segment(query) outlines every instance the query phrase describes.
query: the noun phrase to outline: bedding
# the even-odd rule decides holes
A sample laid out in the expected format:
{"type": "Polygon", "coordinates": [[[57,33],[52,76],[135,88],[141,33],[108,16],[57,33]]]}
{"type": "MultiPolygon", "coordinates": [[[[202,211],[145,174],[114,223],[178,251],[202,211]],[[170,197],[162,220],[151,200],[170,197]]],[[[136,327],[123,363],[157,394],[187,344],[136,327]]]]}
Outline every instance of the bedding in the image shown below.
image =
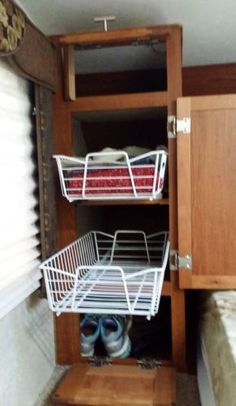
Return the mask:
{"type": "MultiPolygon", "coordinates": [[[[87,173],[86,187],[85,190],[86,194],[132,194],[133,190],[129,173],[127,167],[111,168],[104,167],[106,168],[94,169],[89,169],[87,173]]],[[[138,193],[152,193],[155,169],[155,165],[145,165],[147,166],[137,165],[131,169],[134,181],[135,188],[138,193]]],[[[82,193],[84,171],[78,171],[78,170],[69,175],[67,182],[68,193],[72,195],[81,195],[82,193]]],[[[158,184],[158,174],[155,178],[158,184]]]]}
{"type": "Polygon", "coordinates": [[[204,350],[206,367],[209,372],[209,379],[211,382],[216,406],[236,406],[236,291],[219,291],[208,294],[204,301],[203,309],[200,321],[200,345],[204,350]]]}

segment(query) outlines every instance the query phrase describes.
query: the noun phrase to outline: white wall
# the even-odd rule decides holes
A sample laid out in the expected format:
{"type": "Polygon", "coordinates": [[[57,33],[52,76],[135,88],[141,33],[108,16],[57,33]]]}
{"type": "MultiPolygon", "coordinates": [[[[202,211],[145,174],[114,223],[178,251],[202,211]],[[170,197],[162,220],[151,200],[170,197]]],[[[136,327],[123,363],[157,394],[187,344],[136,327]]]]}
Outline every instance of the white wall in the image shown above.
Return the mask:
{"type": "Polygon", "coordinates": [[[37,292],[12,311],[2,319],[0,321],[0,404],[4,406],[32,406],[40,404],[40,399],[47,386],[48,382],[52,375],[55,363],[54,354],[53,320],[52,313],[49,309],[45,299],[38,299],[38,294],[37,292]]]}

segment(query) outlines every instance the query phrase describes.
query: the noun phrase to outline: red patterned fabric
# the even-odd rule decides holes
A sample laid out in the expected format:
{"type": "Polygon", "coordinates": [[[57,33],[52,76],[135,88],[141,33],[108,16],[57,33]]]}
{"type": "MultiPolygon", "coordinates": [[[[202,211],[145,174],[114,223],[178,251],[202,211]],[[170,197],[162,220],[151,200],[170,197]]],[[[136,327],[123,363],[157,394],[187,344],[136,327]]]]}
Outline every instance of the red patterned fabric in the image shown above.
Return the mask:
{"type": "MultiPolygon", "coordinates": [[[[112,169],[89,170],[87,174],[86,186],[85,191],[86,195],[97,194],[132,194],[133,190],[128,169],[126,168],[110,168],[112,169]]],[[[145,167],[133,167],[132,170],[136,192],[139,193],[151,194],[154,180],[154,172],[155,168],[153,164],[145,167]]],[[[83,184],[83,171],[75,171],[67,177],[71,179],[66,181],[66,186],[69,194],[81,196],[83,184]]]]}

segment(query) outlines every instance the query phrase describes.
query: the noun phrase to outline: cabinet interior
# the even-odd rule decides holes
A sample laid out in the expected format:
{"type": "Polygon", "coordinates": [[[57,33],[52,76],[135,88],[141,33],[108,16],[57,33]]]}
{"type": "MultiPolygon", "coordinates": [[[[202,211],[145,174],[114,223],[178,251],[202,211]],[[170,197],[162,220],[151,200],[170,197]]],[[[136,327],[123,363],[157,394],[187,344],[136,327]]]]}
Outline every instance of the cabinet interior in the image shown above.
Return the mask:
{"type": "MultiPolygon", "coordinates": [[[[150,109],[135,109],[106,112],[79,112],[73,114],[73,140],[75,155],[84,156],[88,153],[98,151],[106,147],[118,149],[131,145],[153,149],[161,145],[167,147],[167,137],[166,130],[167,108],[152,108],[150,109]]],[[[76,204],[77,233],[79,238],[91,230],[97,230],[112,234],[118,229],[142,230],[147,234],[169,230],[169,209],[168,205],[149,206],[145,205],[121,205],[118,200],[114,205],[86,205],[76,204]]],[[[163,297],[158,314],[149,321],[144,317],[133,317],[131,330],[129,334],[132,344],[131,358],[142,358],[171,359],[171,297],[163,297]]],[[[99,339],[95,347],[95,356],[107,356],[102,343],[99,339]]],[[[168,267],[165,273],[165,280],[171,280],[168,267]]]]}
{"type": "Polygon", "coordinates": [[[142,93],[154,91],[163,91],[167,90],[166,44],[165,42],[156,39],[144,41],[135,41],[126,45],[108,46],[104,47],[98,46],[94,48],[83,48],[76,46],[74,50],[75,68],[76,96],[109,95],[120,93],[142,93]]]}
{"type": "MultiPolygon", "coordinates": [[[[107,147],[121,149],[127,146],[138,146],[155,150],[158,145],[168,147],[168,156],[165,182],[162,199],[131,200],[89,201],[78,201],[71,204],[64,200],[58,200],[60,228],[58,234],[62,246],[94,229],[113,234],[116,229],[138,229],[150,234],[160,231],[169,231],[172,250],[177,248],[176,191],[176,139],[167,137],[167,117],[176,114],[176,98],[181,96],[181,26],[168,26],[135,28],[113,31],[106,33],[96,33],[69,35],[56,38],[57,47],[63,54],[60,84],[64,82],[64,94],[59,93],[56,97],[55,128],[56,152],[60,154],[83,157],[88,153],[99,151],[107,147]]],[[[131,332],[133,345],[132,358],[145,357],[170,360],[180,368],[185,368],[185,323],[184,310],[185,302],[184,293],[178,289],[178,272],[170,272],[167,265],[159,312],[149,321],[143,316],[133,317],[133,326],[131,332]],[[134,347],[144,344],[145,339],[147,344],[138,355],[134,347]]],[[[56,319],[57,337],[57,354],[59,362],[63,364],[71,364],[81,361],[79,341],[80,341],[79,314],[63,315],[56,319]]],[[[103,349],[98,347],[97,353],[103,349]]]]}
{"type": "Polygon", "coordinates": [[[87,153],[98,151],[106,147],[121,149],[127,146],[138,146],[153,149],[160,145],[167,145],[167,109],[164,107],[159,108],[154,108],[117,110],[113,111],[96,112],[94,111],[73,113],[72,119],[73,123],[73,130],[74,152],[76,155],[83,156],[87,153]]]}
{"type": "MultiPolygon", "coordinates": [[[[132,349],[129,358],[137,360],[144,359],[167,360],[171,360],[172,355],[171,346],[171,320],[170,316],[171,308],[170,297],[163,297],[161,301],[159,310],[157,315],[149,320],[141,316],[132,316],[132,325],[129,331],[129,335],[132,345],[132,349]]],[[[97,339],[95,346],[95,350],[94,357],[108,357],[101,339],[97,339]]],[[[82,314],[81,319],[84,317],[82,314]]]]}

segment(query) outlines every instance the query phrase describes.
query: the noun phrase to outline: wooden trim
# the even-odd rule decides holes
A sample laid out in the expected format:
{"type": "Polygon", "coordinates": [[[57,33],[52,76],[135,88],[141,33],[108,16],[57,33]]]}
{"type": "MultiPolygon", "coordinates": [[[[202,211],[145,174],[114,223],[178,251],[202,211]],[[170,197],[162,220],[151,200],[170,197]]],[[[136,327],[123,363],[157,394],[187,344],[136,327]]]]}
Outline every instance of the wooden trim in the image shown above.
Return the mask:
{"type": "Polygon", "coordinates": [[[181,278],[180,281],[180,288],[190,289],[215,289],[213,290],[222,289],[236,289],[236,276],[228,275],[195,275],[190,272],[192,271],[185,271],[189,273],[190,277],[188,278],[181,278]]]}
{"type": "MultiPolygon", "coordinates": [[[[167,39],[167,84],[168,106],[168,116],[172,115],[176,115],[176,99],[182,95],[182,82],[181,78],[182,68],[182,54],[181,49],[182,31],[178,29],[172,36],[167,39]]],[[[177,218],[177,179],[176,164],[177,166],[176,157],[176,139],[168,139],[168,158],[169,166],[168,164],[169,171],[168,175],[169,181],[169,206],[170,228],[170,240],[172,249],[177,249],[177,229],[178,225],[177,218]]]]}
{"type": "Polygon", "coordinates": [[[104,46],[126,44],[132,41],[136,40],[142,41],[149,40],[155,38],[164,39],[168,36],[172,34],[173,30],[181,30],[181,27],[178,25],[171,25],[167,26],[160,26],[140,27],[107,31],[108,32],[97,32],[81,33],[62,35],[51,37],[60,44],[67,45],[71,44],[74,45],[92,46],[93,45],[99,44],[104,46]]]}
{"type": "Polygon", "coordinates": [[[114,95],[81,97],[77,98],[75,101],[68,102],[68,107],[71,112],[88,111],[103,111],[120,110],[140,108],[148,108],[163,107],[167,105],[167,92],[151,92],[149,93],[123,94],[114,95]]]}
{"type": "Polygon", "coordinates": [[[236,94],[231,94],[229,98],[229,95],[206,96],[198,96],[191,98],[191,110],[194,111],[216,110],[219,109],[221,110],[226,109],[235,109],[236,107],[236,94]]]}
{"type": "Polygon", "coordinates": [[[132,205],[169,205],[169,199],[167,198],[162,198],[164,199],[142,200],[131,200],[133,199],[127,200],[99,200],[93,200],[81,201],[76,203],[77,205],[88,206],[108,206],[113,205],[111,206],[132,205]]]}
{"type": "Polygon", "coordinates": [[[179,288],[179,272],[174,270],[171,274],[171,283],[172,287],[171,300],[171,316],[172,338],[172,358],[173,362],[177,369],[181,371],[185,371],[187,367],[186,366],[186,332],[185,309],[185,291],[179,288]]]}
{"type": "Polygon", "coordinates": [[[55,209],[56,203],[52,156],[53,152],[53,139],[52,135],[53,131],[52,124],[52,95],[51,91],[39,85],[35,85],[35,92],[36,120],[37,157],[38,161],[39,200],[40,220],[41,253],[43,261],[55,252],[56,240],[55,242],[56,226],[56,222],[55,209]]]}
{"type": "MultiPolygon", "coordinates": [[[[53,130],[54,136],[54,153],[63,153],[66,155],[72,155],[73,151],[71,129],[71,114],[68,108],[68,104],[63,99],[63,79],[62,81],[63,73],[60,50],[58,47],[58,77],[59,79],[57,92],[53,98],[53,122],[54,126],[53,130]]],[[[56,355],[57,363],[67,365],[78,361],[80,354],[80,344],[79,323],[79,319],[78,315],[72,314],[63,314],[59,317],[55,317],[56,347],[56,355]]],[[[57,188],[56,210],[58,214],[57,217],[57,231],[56,235],[57,243],[57,250],[61,249],[77,238],[76,227],[76,214],[74,205],[69,205],[67,201],[62,197],[57,173],[55,173],[55,181],[57,188]]]]}
{"type": "Polygon", "coordinates": [[[64,47],[64,80],[65,96],[65,100],[74,100],[76,99],[75,80],[75,60],[74,47],[71,45],[69,45],[64,47]]]}
{"type": "Polygon", "coordinates": [[[56,358],[57,364],[62,365],[70,365],[76,363],[80,361],[80,332],[79,328],[80,324],[80,319],[77,314],[69,313],[64,313],[58,317],[55,316],[54,320],[55,332],[57,340],[56,341],[56,358]]]}
{"type": "MultiPolygon", "coordinates": [[[[191,197],[191,134],[185,134],[180,131],[177,135],[177,162],[178,184],[178,227],[179,255],[182,256],[191,255],[192,247],[192,237],[191,214],[191,204],[192,206],[191,197]]],[[[191,98],[182,98],[177,101],[177,119],[180,120],[186,117],[191,117],[191,98]]],[[[183,280],[190,285],[191,275],[188,270],[180,268],[179,270],[181,285],[183,280]]]]}
{"type": "Polygon", "coordinates": [[[162,296],[171,296],[172,294],[172,286],[171,282],[167,281],[164,281],[162,291],[162,296]]]}
{"type": "MultiPolygon", "coordinates": [[[[177,368],[182,371],[186,369],[186,355],[185,310],[185,292],[179,289],[179,272],[170,272],[172,290],[171,297],[171,316],[172,338],[172,359],[177,368]]],[[[176,115],[176,99],[182,95],[182,82],[181,78],[182,68],[182,49],[181,45],[182,37],[182,31],[179,29],[173,29],[173,33],[167,40],[167,81],[168,103],[168,115],[176,115]]],[[[177,163],[176,152],[177,148],[176,143],[176,139],[168,139],[168,153],[169,199],[169,219],[170,241],[172,249],[178,249],[178,232],[177,209],[177,173],[176,169],[177,163]]]]}

